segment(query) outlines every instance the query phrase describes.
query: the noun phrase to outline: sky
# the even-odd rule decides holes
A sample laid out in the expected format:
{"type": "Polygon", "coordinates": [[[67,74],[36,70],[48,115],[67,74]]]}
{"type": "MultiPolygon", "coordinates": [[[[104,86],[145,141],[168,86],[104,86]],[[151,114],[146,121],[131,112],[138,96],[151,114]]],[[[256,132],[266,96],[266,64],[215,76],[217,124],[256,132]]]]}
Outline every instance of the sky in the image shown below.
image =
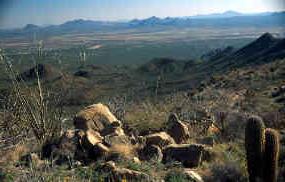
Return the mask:
{"type": "Polygon", "coordinates": [[[79,19],[102,20],[118,21],[119,20],[143,19],[151,16],[164,17],[171,17],[190,16],[200,14],[220,13],[230,10],[246,13],[281,11],[285,10],[285,0],[0,0],[0,28],[12,28],[24,26],[29,23],[39,25],[60,24],[70,20],[79,19]]]}

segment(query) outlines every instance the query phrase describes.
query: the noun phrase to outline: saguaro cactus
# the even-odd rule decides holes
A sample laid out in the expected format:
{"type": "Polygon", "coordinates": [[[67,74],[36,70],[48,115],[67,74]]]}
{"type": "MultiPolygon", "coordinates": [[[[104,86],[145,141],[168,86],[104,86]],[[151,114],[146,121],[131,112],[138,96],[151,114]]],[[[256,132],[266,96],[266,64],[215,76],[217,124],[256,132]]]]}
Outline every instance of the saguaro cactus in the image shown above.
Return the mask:
{"type": "Polygon", "coordinates": [[[266,129],[265,132],[265,141],[264,160],[264,167],[263,165],[264,172],[263,170],[264,177],[264,181],[269,182],[276,182],[278,173],[278,166],[279,148],[280,148],[279,143],[279,137],[277,131],[276,131],[272,129],[266,129]]]}
{"type": "Polygon", "coordinates": [[[249,181],[252,182],[260,181],[262,177],[263,169],[262,171],[263,161],[264,146],[265,140],[265,127],[263,122],[261,118],[257,117],[253,117],[249,118],[246,125],[245,134],[245,144],[247,159],[247,166],[249,177],[249,181]]]}

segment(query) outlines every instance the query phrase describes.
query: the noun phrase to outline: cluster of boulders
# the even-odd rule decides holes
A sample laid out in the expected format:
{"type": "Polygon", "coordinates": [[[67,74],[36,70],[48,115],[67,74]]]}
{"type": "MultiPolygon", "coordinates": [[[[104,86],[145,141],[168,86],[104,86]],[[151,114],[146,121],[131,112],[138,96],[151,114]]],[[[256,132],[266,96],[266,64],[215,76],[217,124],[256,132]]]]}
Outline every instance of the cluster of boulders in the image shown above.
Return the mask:
{"type": "Polygon", "coordinates": [[[176,161],[180,162],[184,166],[188,168],[198,167],[203,160],[209,160],[210,150],[213,142],[210,138],[198,139],[203,144],[189,144],[189,140],[190,136],[187,124],[179,120],[176,114],[171,114],[168,121],[166,130],[161,132],[153,133],[143,136],[138,136],[124,131],[122,123],[112,114],[107,106],[100,103],[86,107],[74,117],[75,130],[67,130],[56,144],[47,144],[43,150],[44,156],[54,159],[55,163],[60,164],[65,162],[71,164],[79,162],[83,164],[87,164],[98,160],[103,161],[101,169],[110,173],[118,179],[125,177],[128,179],[134,179],[139,178],[145,181],[150,180],[149,176],[141,172],[118,167],[116,165],[116,160],[121,159],[140,163],[143,161],[149,161],[159,163],[161,162],[166,163],[176,161]]]}

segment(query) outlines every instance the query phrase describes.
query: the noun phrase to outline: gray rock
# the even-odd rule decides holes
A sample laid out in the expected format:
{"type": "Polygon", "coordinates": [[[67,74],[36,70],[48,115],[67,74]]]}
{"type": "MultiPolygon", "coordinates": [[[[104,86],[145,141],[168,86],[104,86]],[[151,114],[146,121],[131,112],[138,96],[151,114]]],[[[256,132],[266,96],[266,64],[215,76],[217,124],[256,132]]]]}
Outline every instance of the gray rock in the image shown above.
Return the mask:
{"type": "Polygon", "coordinates": [[[178,161],[182,163],[185,167],[190,167],[190,168],[199,166],[202,160],[203,150],[204,152],[204,146],[200,145],[186,144],[182,144],[178,145],[170,145],[166,147],[163,151],[163,162],[176,161],[178,161]]]}
{"type": "Polygon", "coordinates": [[[117,167],[113,161],[109,161],[98,168],[96,171],[107,174],[109,174],[104,177],[103,181],[114,181],[112,180],[119,181],[141,181],[150,182],[154,181],[148,174],[141,172],[125,168],[117,167]]]}
{"type": "Polygon", "coordinates": [[[139,151],[139,155],[141,160],[152,161],[158,162],[158,163],[162,161],[163,155],[161,150],[158,146],[154,145],[147,145],[143,147],[142,150],[139,151]]]}
{"type": "Polygon", "coordinates": [[[175,144],[175,142],[173,138],[168,134],[165,132],[158,132],[160,133],[156,133],[148,135],[145,137],[146,143],[146,145],[156,145],[162,148],[166,146],[171,144],[175,144]]]}
{"type": "Polygon", "coordinates": [[[118,121],[116,117],[111,113],[108,107],[100,103],[92,105],[91,105],[78,112],[74,118],[74,125],[76,129],[81,129],[85,131],[89,129],[100,132],[107,126],[111,124],[112,122],[117,121],[118,121]]]}
{"type": "Polygon", "coordinates": [[[171,114],[168,121],[168,126],[167,133],[174,139],[177,144],[183,143],[184,142],[188,140],[190,135],[189,132],[187,125],[183,123],[183,122],[179,120],[176,114],[171,114]]]}
{"type": "Polygon", "coordinates": [[[187,176],[188,177],[190,181],[197,182],[203,182],[203,180],[201,176],[196,172],[190,169],[185,169],[185,171],[184,171],[187,176]]]}

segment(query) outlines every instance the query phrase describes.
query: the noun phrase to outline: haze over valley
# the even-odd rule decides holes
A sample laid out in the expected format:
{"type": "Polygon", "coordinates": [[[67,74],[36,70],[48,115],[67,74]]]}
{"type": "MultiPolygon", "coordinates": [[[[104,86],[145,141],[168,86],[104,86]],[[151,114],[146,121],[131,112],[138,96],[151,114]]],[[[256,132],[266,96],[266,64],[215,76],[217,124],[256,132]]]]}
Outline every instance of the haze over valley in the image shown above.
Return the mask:
{"type": "Polygon", "coordinates": [[[225,182],[277,182],[285,181],[285,11],[282,0],[271,0],[234,1],[220,0],[214,3],[208,0],[194,1],[154,0],[94,1],[52,0],[42,1],[28,0],[24,2],[17,1],[0,3],[3,17],[0,21],[0,59],[1,63],[0,88],[0,181],[77,181],[116,181],[214,182],[218,181],[225,182]]]}

